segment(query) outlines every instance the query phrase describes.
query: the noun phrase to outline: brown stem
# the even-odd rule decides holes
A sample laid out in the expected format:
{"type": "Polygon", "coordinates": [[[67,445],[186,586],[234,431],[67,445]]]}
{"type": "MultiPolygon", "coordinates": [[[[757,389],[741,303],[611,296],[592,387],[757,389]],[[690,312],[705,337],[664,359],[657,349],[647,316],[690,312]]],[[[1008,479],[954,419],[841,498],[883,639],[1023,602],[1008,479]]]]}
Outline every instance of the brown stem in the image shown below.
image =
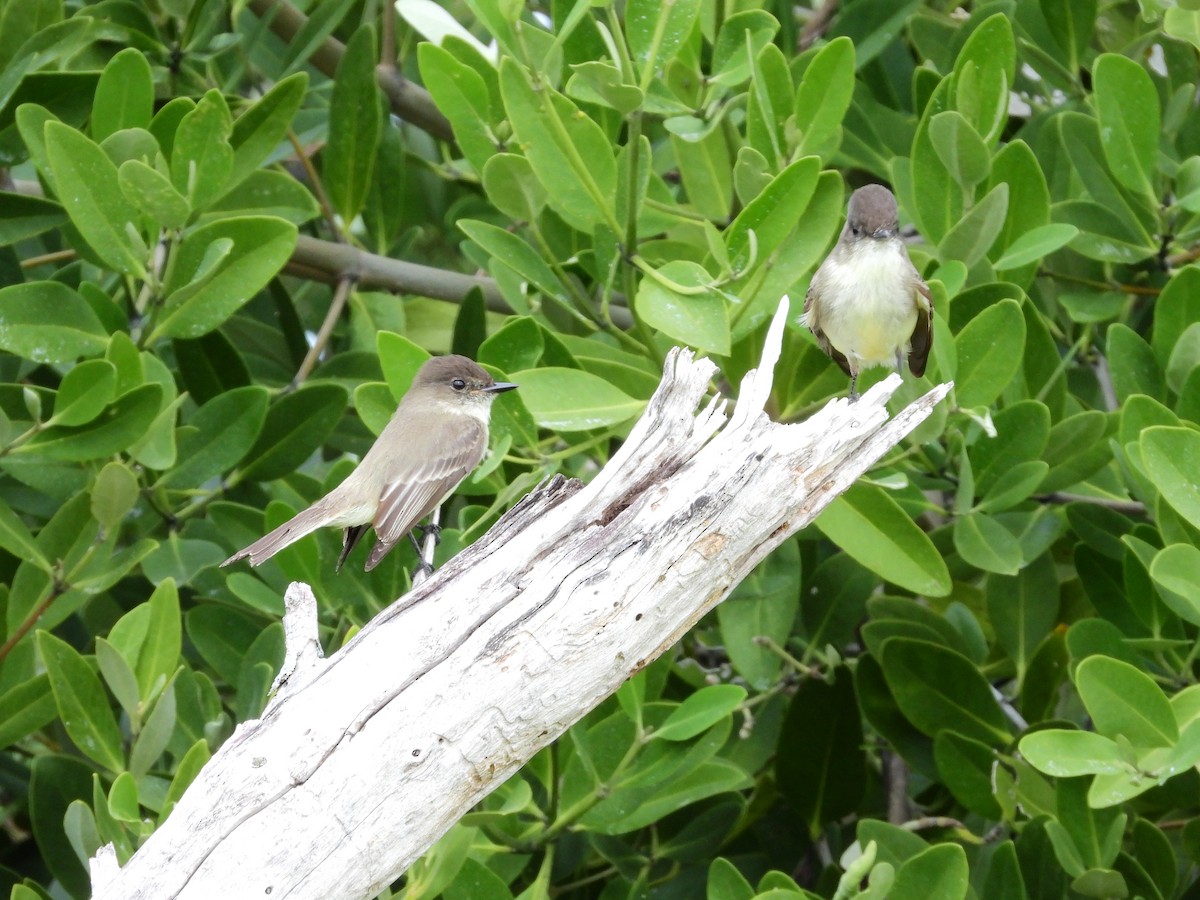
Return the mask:
{"type": "Polygon", "coordinates": [[[471,288],[478,287],[483,290],[486,306],[494,312],[513,313],[493,279],[483,276],[473,276],[378,255],[351,246],[300,235],[287,268],[293,273],[332,284],[345,277],[355,278],[360,287],[371,287],[456,302],[460,302],[471,288]]]}
{"type": "Polygon", "coordinates": [[[49,594],[34,607],[25,619],[0,647],[0,664],[4,661],[10,652],[33,627],[54,601],[66,592],[66,587],[60,580],[60,572],[56,572],[53,581],[49,594]]]}
{"type": "MultiPolygon", "coordinates": [[[[395,114],[441,140],[454,142],[453,131],[449,121],[437,108],[428,92],[399,74],[394,68],[377,67],[376,72],[380,88],[387,97],[395,114]]],[[[283,0],[249,0],[248,6],[259,17],[267,20],[271,30],[285,42],[290,42],[308,21],[305,15],[283,0]]],[[[308,61],[321,72],[332,78],[345,51],[345,45],[331,35],[313,52],[308,61]]]]}
{"type": "Polygon", "coordinates": [[[339,278],[334,296],[321,326],[314,340],[291,383],[291,390],[298,388],[312,372],[332,333],[349,297],[350,291],[354,283],[354,278],[347,275],[339,278]]]}
{"type": "Polygon", "coordinates": [[[800,51],[805,50],[818,40],[827,30],[833,17],[839,6],[838,0],[824,0],[820,7],[814,10],[811,16],[806,23],[798,41],[800,51]]]}

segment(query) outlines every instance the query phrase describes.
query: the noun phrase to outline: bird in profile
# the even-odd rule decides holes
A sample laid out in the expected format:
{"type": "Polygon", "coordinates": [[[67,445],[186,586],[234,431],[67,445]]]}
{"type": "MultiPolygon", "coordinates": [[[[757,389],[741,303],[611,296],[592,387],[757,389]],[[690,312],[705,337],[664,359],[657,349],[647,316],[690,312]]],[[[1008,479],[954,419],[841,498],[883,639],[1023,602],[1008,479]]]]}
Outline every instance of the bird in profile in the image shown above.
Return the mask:
{"type": "Polygon", "coordinates": [[[932,321],[933,307],[929,288],[914,267],[899,236],[898,210],[895,198],[888,188],[873,183],[854,191],[849,201],[846,223],[837,243],[813,276],[806,296],[803,318],[821,348],[851,377],[850,400],[857,400],[856,381],[861,371],[874,366],[894,365],[901,374],[906,357],[910,371],[918,377],[924,374],[933,339],[932,321]]]}
{"type": "Polygon", "coordinates": [[[464,356],[433,357],[422,365],[391,419],[357,467],[339,486],[285,523],[222,562],[222,567],[246,558],[255,567],[299,539],[323,527],[344,528],[343,547],[337,563],[338,570],[370,526],[374,528],[376,542],[368,556],[364,570],[372,571],[390,550],[443,502],[480,463],[488,447],[488,427],[492,403],[497,394],[518,387],[514,383],[496,382],[482,367],[464,356]]]}

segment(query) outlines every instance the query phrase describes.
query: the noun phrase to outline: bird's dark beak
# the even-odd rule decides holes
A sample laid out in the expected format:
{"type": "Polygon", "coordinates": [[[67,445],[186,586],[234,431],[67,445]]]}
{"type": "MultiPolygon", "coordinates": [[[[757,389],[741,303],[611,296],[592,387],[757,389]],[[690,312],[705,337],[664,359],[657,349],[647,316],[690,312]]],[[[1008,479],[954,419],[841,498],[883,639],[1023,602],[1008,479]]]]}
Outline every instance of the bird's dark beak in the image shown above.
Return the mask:
{"type": "Polygon", "coordinates": [[[519,386],[514,383],[499,382],[484,387],[480,390],[490,393],[501,393],[515,389],[519,386]]]}

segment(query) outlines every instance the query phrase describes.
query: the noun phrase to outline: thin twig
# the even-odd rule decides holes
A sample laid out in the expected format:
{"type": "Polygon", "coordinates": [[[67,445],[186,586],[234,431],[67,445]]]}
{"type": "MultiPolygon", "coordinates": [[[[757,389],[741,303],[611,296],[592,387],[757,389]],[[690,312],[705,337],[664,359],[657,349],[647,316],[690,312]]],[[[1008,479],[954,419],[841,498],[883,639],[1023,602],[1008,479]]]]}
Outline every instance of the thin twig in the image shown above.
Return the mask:
{"type": "Polygon", "coordinates": [[[291,383],[290,390],[295,390],[303,383],[314,368],[327,343],[343,311],[355,280],[353,276],[347,274],[339,278],[334,295],[321,326],[315,338],[291,383]]]}
{"type": "Polygon", "coordinates": [[[1123,513],[1139,516],[1148,514],[1144,504],[1138,501],[1099,497],[1061,492],[1050,493],[1033,495],[1032,499],[1041,503],[1059,504],[1080,503],[1095,505],[1123,513]]]}
{"type": "Polygon", "coordinates": [[[800,52],[805,50],[822,37],[828,28],[839,6],[838,0],[824,0],[821,6],[815,10],[806,23],[798,42],[800,52]]]}

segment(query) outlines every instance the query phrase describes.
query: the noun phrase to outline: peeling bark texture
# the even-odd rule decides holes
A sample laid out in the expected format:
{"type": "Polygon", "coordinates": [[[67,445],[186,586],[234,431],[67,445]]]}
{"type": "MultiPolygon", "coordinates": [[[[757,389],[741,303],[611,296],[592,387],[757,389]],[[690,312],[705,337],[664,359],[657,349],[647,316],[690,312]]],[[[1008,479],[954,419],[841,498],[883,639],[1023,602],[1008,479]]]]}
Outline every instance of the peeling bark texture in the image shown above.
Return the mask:
{"type": "Polygon", "coordinates": [[[306,585],[292,585],[287,600],[287,655],[275,694],[260,719],[242,723],[201,772],[163,825],[122,869],[108,847],[91,862],[95,898],[368,898],[389,884],[478,801],[629,678],[679,640],[773,549],[800,528],[930,413],[949,388],[941,385],[890,419],[884,404],[902,381],[894,374],[852,404],[839,398],[803,423],[776,425],[764,413],[788,307],[785,299],[770,329],[761,366],[744,378],[736,408],[726,422],[724,400],[703,401],[717,367],[679,348],[669,353],[661,385],[621,449],[588,486],[555,476],[518,503],[486,535],[373,620],[345,647],[326,660],[316,645],[315,604],[306,585]]]}

